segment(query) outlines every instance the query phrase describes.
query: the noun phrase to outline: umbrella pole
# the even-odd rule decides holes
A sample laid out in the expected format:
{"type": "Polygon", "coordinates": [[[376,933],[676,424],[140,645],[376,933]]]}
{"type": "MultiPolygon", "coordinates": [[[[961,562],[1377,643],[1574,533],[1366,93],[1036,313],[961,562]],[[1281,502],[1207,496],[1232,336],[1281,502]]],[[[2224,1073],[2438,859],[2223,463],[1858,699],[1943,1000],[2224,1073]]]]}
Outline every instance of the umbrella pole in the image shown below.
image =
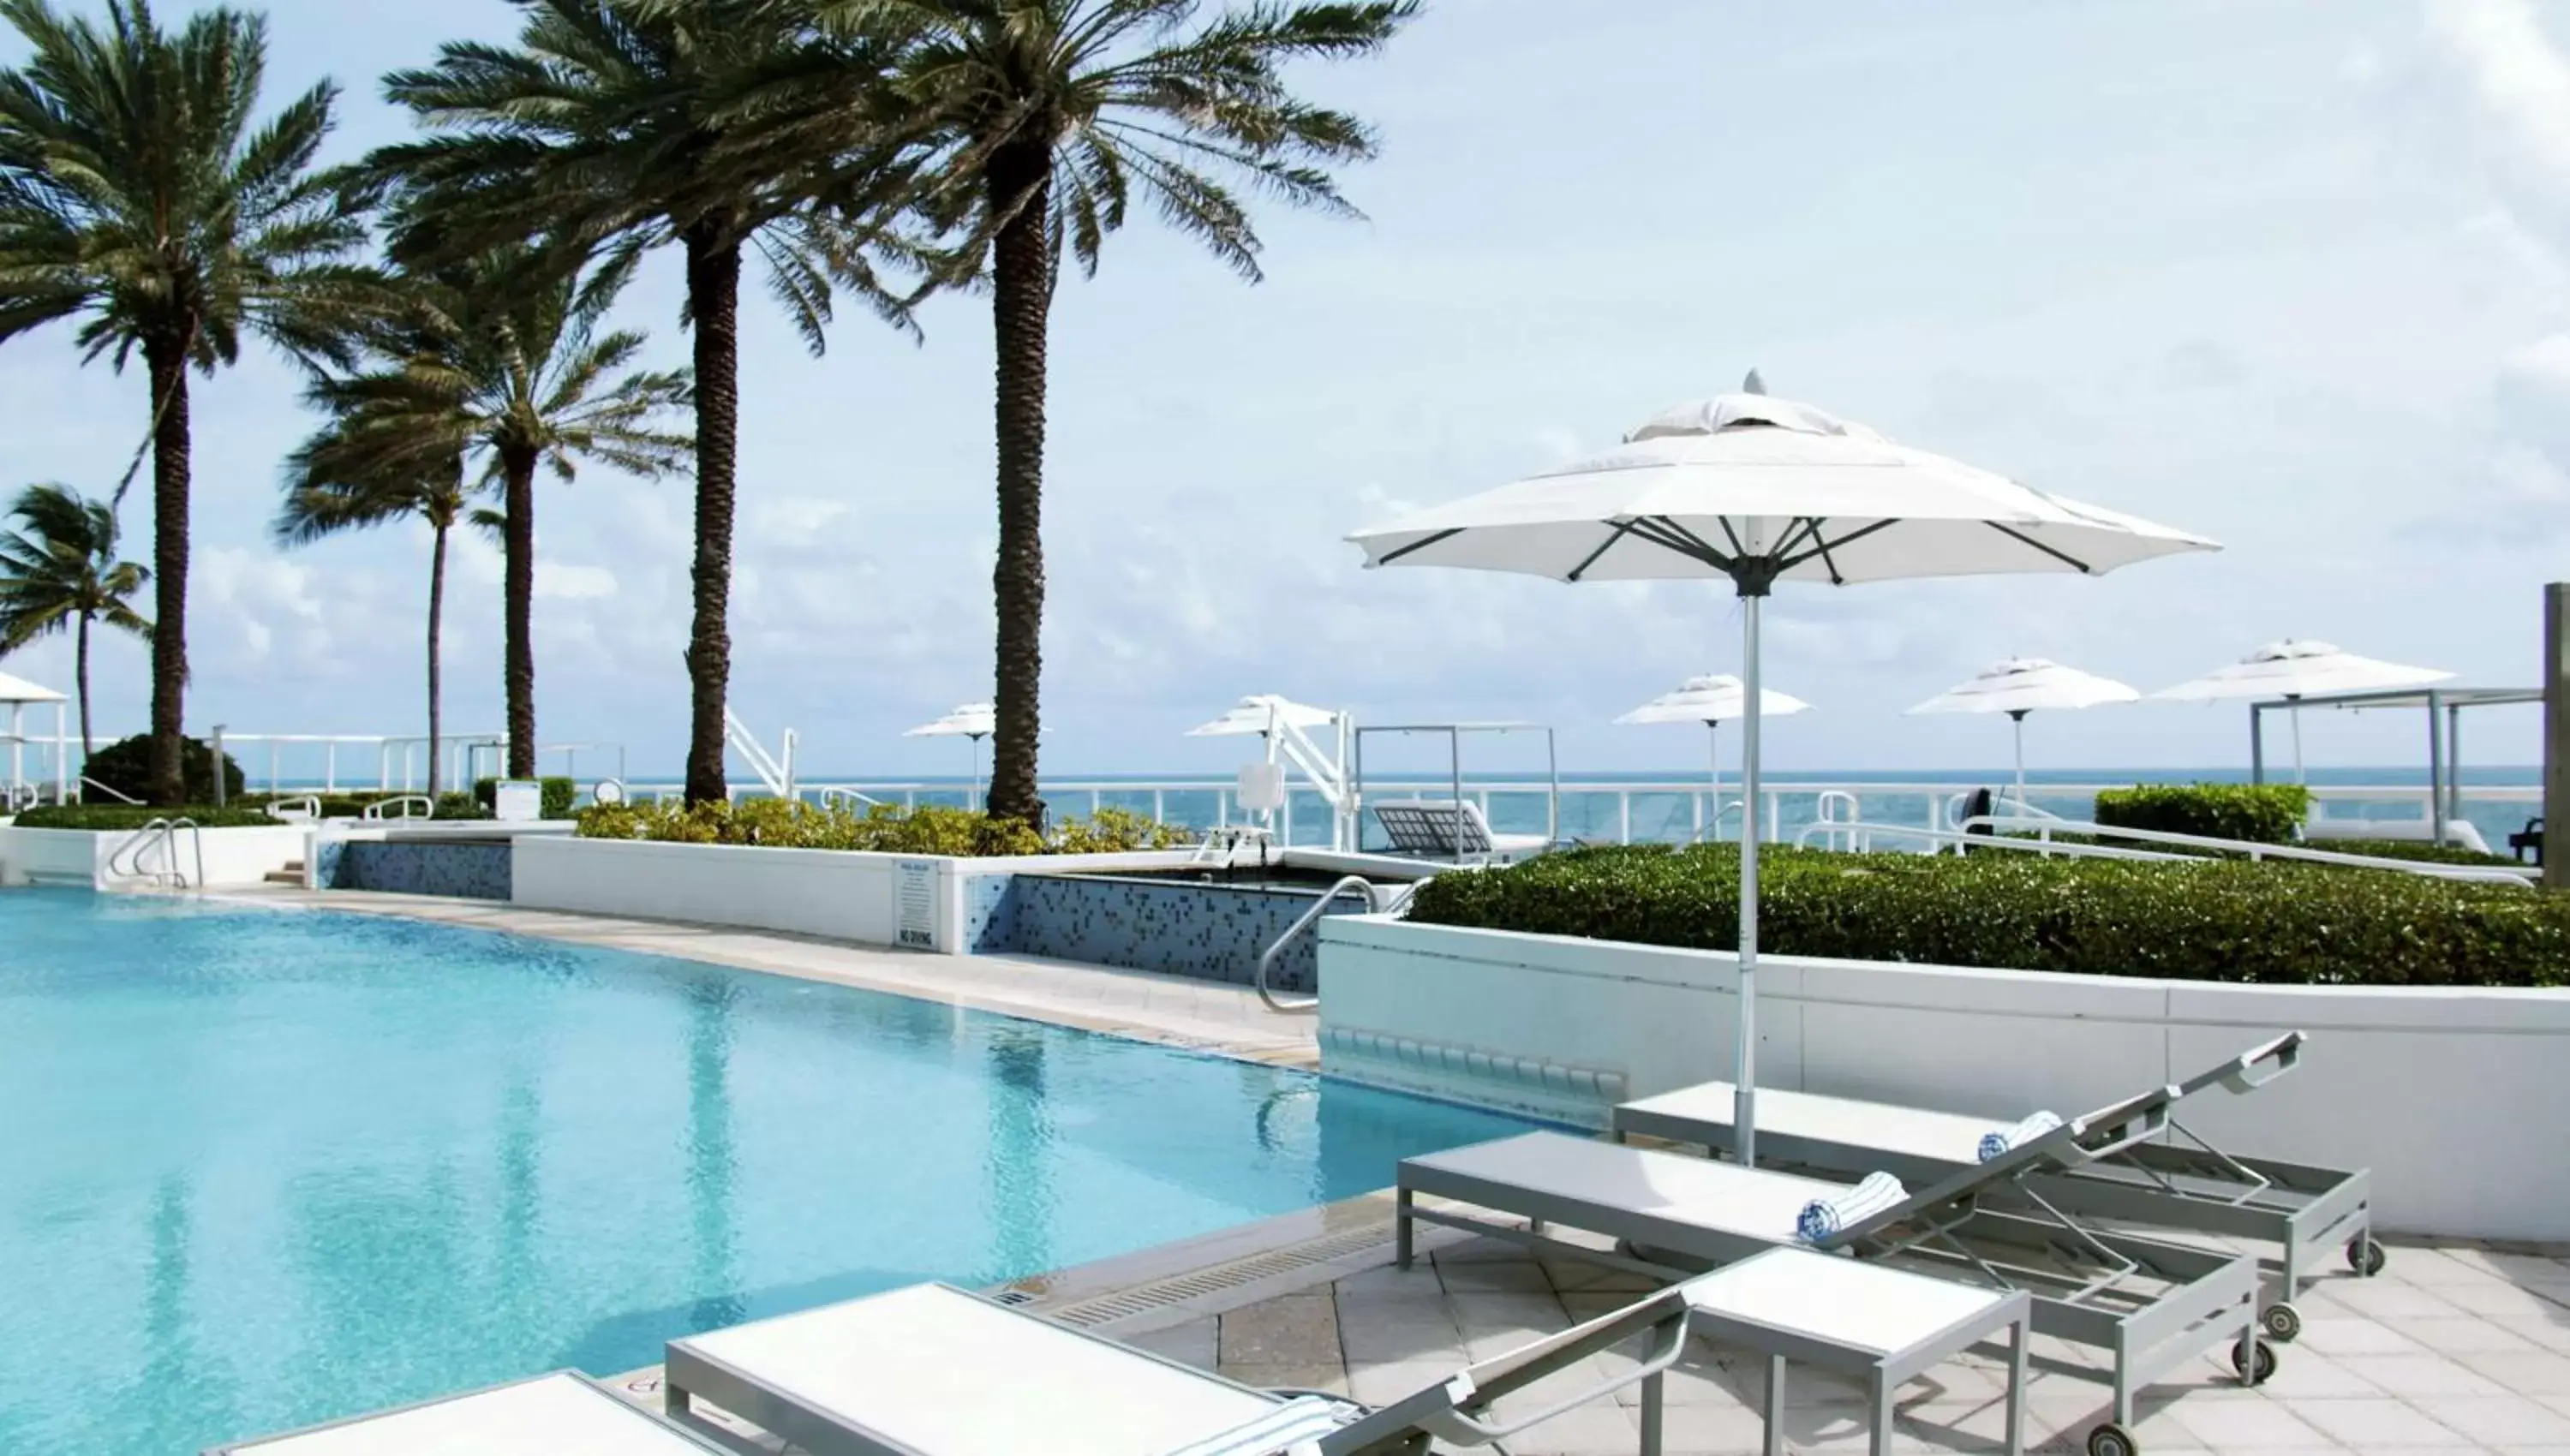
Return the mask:
{"type": "Polygon", "coordinates": [[[2015,793],[2019,817],[2024,817],[2027,809],[2023,745],[2023,724],[2026,714],[2026,710],[2018,710],[2010,713],[2014,732],[2015,776],[2015,793]]]}
{"type": "Polygon", "coordinates": [[[970,746],[970,782],[967,806],[968,811],[977,809],[980,802],[979,735],[967,735],[970,746]]]}
{"type": "Polygon", "coordinates": [[[1718,721],[1709,719],[1705,721],[1709,732],[1709,753],[1711,800],[1709,825],[1715,842],[1719,840],[1719,828],[1722,811],[1720,800],[1720,779],[1718,745],[1718,721]]]}
{"type": "Polygon", "coordinates": [[[2304,758],[2299,696],[2290,700],[2292,704],[2290,715],[2292,728],[2297,784],[2308,784],[2304,758]]]}
{"type": "Polygon", "coordinates": [[[1755,1009],[1758,913],[1758,856],[1761,827],[1760,776],[1760,610],[1763,592],[1742,594],[1744,646],[1744,826],[1742,834],[1738,947],[1739,969],[1735,1106],[1736,1154],[1741,1167],[1756,1167],[1755,1083],[1756,1021],[1755,1009]]]}

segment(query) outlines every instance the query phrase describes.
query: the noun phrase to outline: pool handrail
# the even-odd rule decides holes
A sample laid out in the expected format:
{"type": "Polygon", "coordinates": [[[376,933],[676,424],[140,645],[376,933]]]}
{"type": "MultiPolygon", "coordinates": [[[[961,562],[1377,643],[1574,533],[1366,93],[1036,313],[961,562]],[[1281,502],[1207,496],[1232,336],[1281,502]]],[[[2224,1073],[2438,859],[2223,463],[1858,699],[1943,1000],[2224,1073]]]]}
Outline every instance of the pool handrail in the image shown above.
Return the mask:
{"type": "Polygon", "coordinates": [[[2306,846],[2259,843],[2087,822],[1996,814],[1970,817],[1959,824],[1957,830],[1985,829],[1987,833],[1974,836],[1973,844],[1992,843],[2010,835],[2033,834],[2037,838],[2013,842],[2066,850],[2048,837],[2055,832],[2238,855],[2255,862],[2268,859],[2389,871],[2465,883],[2502,884],[2521,889],[2532,887],[2528,875],[2498,866],[2481,867],[2395,859],[2313,849],[2306,846]]]}
{"type": "Polygon", "coordinates": [[[1271,967],[1287,945],[1324,916],[1339,897],[1353,889],[1363,894],[1371,913],[1389,913],[1399,909],[1425,880],[1413,883],[1394,893],[1361,876],[1349,875],[1337,881],[1273,942],[1259,955],[1253,987],[1267,1009],[1280,1013],[1298,1013],[1316,1010],[1320,1002],[1317,992],[1311,996],[1287,998],[1278,994],[1270,984],[1271,967]]]}

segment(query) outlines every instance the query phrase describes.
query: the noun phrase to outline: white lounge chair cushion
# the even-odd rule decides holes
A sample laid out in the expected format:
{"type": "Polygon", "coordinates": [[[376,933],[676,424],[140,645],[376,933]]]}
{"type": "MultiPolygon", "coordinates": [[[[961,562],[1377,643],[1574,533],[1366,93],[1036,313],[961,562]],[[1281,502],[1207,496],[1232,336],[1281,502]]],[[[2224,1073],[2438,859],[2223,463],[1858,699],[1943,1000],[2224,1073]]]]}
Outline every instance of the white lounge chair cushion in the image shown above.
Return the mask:
{"type": "Polygon", "coordinates": [[[2037,1110],[2009,1127],[1984,1134],[1977,1147],[1977,1160],[1986,1163],[2003,1157],[2012,1150],[2060,1128],[2063,1124],[2059,1117],[2048,1110],[2037,1110]]]}
{"type": "Polygon", "coordinates": [[[707,1448],[636,1407],[569,1373],[558,1373],[351,1422],[228,1448],[242,1456],[708,1456],[707,1448]]]}
{"type": "Polygon", "coordinates": [[[1845,1185],[1688,1156],[1615,1145],[1559,1133],[1536,1132],[1408,1160],[1413,1164],[1575,1201],[1608,1204],[1619,1209],[1778,1244],[1793,1243],[1801,1210],[1812,1201],[1845,1192],[1845,1185]]]}
{"type": "MultiPolygon", "coordinates": [[[[1965,1166],[1980,1162],[1980,1140],[1993,1129],[1991,1119],[1877,1102],[1763,1088],[1757,1093],[1757,1124],[1761,1135],[1798,1139],[1832,1146],[1872,1150],[1907,1158],[1965,1166]]],[[[1735,1084],[1717,1081],[1699,1084],[1627,1104],[1637,1110],[1722,1130],[1733,1124],[1735,1084]]]]}
{"type": "Polygon", "coordinates": [[[1317,1440],[1345,1424],[1358,1410],[1344,1403],[1315,1395],[1293,1399],[1237,1428],[1166,1452],[1162,1456],[1300,1456],[1317,1451],[1317,1440]]]}

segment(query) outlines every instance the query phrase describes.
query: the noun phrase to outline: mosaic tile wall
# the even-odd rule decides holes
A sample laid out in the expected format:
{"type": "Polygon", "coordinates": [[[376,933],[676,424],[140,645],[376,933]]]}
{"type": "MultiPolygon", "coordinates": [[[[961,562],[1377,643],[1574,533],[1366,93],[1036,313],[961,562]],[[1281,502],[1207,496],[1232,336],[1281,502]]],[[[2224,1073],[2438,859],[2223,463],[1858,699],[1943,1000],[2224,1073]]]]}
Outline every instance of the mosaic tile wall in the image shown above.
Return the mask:
{"type": "MultiPolygon", "coordinates": [[[[1313,905],[1315,892],[1046,875],[979,878],[966,892],[966,942],[976,951],[1031,954],[1125,968],[1150,970],[1241,984],[1253,982],[1259,955],[1313,905]]],[[[1301,936],[1280,958],[1272,985],[1308,994],[1316,987],[1317,939],[1301,936]]],[[[1358,913],[1366,909],[1363,897],[1350,893],[1336,900],[1329,913],[1358,913]]]]}
{"type": "Polygon", "coordinates": [[[483,900],[509,901],[512,887],[512,847],[506,843],[448,843],[351,840],[324,846],[319,862],[316,882],[333,889],[353,889],[483,900]]]}

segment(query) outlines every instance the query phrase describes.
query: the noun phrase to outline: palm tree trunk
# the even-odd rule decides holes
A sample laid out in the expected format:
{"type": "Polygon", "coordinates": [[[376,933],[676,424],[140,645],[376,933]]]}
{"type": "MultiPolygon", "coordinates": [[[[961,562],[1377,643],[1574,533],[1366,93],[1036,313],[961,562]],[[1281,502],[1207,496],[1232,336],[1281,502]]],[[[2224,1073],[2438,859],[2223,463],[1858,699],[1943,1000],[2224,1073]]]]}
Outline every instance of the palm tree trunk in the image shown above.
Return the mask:
{"type": "Polygon", "coordinates": [[[693,581],[694,618],[686,658],[691,680],[691,716],[684,794],[688,803],[725,802],[725,713],[729,667],[727,612],[734,513],[737,410],[737,295],[740,267],[739,244],[716,222],[691,227],[685,235],[687,296],[693,333],[696,480],[693,581]]]}
{"type": "Polygon", "coordinates": [[[190,540],[191,437],[186,346],[182,338],[155,337],[144,344],[154,409],[155,615],[152,635],[151,753],[150,798],[154,804],[173,808],[186,802],[182,749],[185,687],[187,675],[186,616],[190,540]]]}
{"type": "Polygon", "coordinates": [[[81,722],[81,739],[85,771],[88,758],[94,753],[91,720],[91,705],[89,659],[90,631],[92,614],[85,610],[79,613],[76,634],[76,691],[81,722]]]}
{"type": "Polygon", "coordinates": [[[439,755],[441,732],[441,629],[449,527],[442,520],[433,524],[432,564],[427,613],[426,663],[427,681],[427,795],[433,803],[441,792],[439,755]]]}
{"type": "Polygon", "coordinates": [[[534,778],[537,767],[534,662],[531,637],[533,582],[535,563],[534,481],[539,459],[534,451],[504,452],[505,661],[506,718],[509,741],[506,770],[512,779],[534,778]]]}
{"type": "Polygon", "coordinates": [[[1008,219],[995,238],[993,260],[996,396],[998,543],[994,579],[996,614],[995,733],[988,807],[990,815],[1033,823],[1040,821],[1039,778],[1041,642],[1045,587],[1041,525],[1046,419],[1046,362],[1053,265],[1045,227],[1050,204],[1051,157],[1046,147],[1015,147],[993,158],[986,179],[991,208],[1008,219]]]}

